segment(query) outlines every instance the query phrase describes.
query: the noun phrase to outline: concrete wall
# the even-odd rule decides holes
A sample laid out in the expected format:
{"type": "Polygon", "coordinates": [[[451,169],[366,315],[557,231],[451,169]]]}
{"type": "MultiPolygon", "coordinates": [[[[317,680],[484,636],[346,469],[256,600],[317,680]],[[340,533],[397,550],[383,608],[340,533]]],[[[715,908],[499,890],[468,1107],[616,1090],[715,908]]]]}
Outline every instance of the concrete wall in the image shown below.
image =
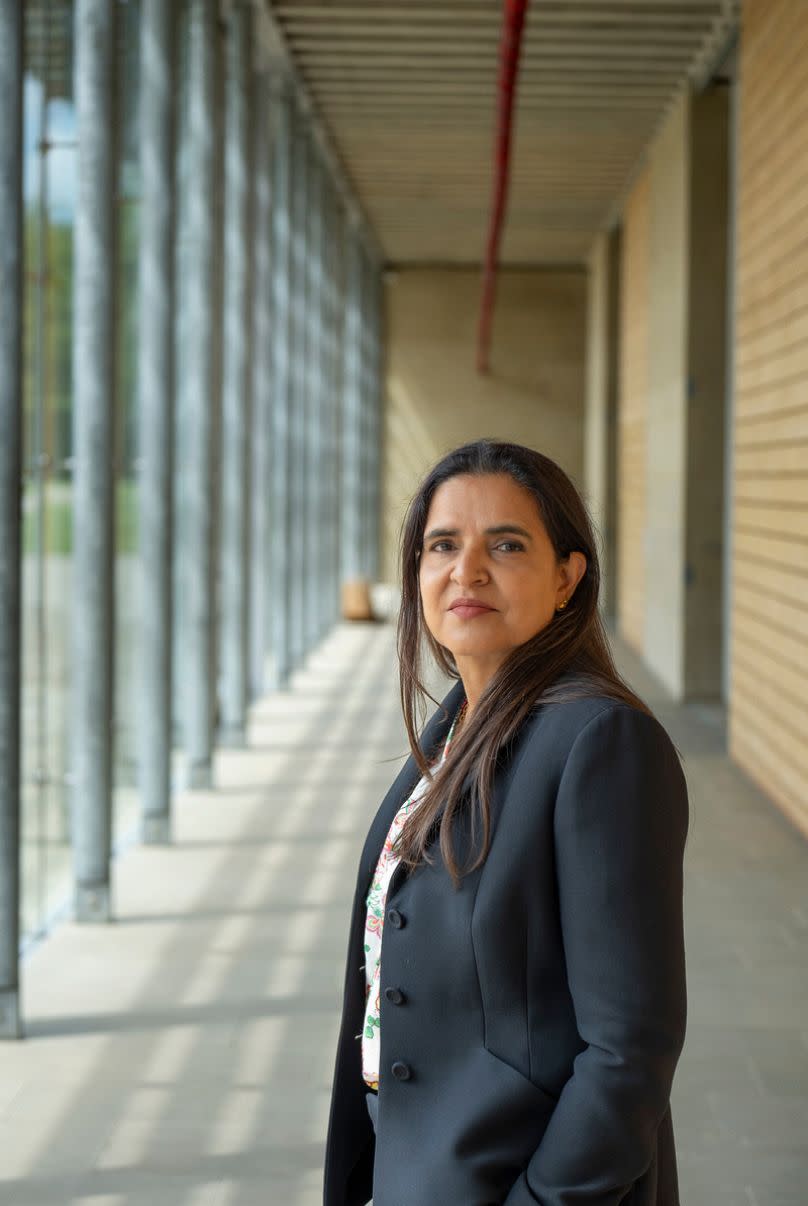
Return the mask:
{"type": "Polygon", "coordinates": [[[728,402],[727,301],[729,186],[729,88],[717,86],[691,100],[689,197],[690,219],[687,290],[689,315],[687,339],[688,382],[686,391],[687,479],[685,534],[686,557],[684,693],[689,698],[719,698],[722,694],[722,632],[725,619],[723,588],[725,451],[725,413],[728,402]]]}
{"type": "Polygon", "coordinates": [[[644,653],[644,627],[646,584],[646,534],[647,417],[649,384],[649,321],[651,182],[647,167],[640,175],[628,200],[624,215],[621,268],[620,372],[619,376],[617,473],[618,481],[617,528],[617,614],[620,636],[640,653],[644,653]]]}
{"type": "Polygon", "coordinates": [[[690,100],[685,96],[672,112],[650,153],[650,185],[649,357],[646,444],[646,508],[643,549],[646,567],[646,590],[642,649],[650,667],[678,698],[683,694],[685,561],[685,513],[687,490],[686,437],[687,343],[688,306],[687,275],[690,217],[688,207],[690,100]]]}
{"type": "Polygon", "coordinates": [[[586,389],[584,428],[584,482],[586,499],[601,538],[601,608],[605,616],[613,620],[616,608],[617,442],[617,394],[619,338],[619,287],[620,231],[616,229],[597,236],[590,258],[587,309],[586,389]]]}
{"type": "Polygon", "coordinates": [[[585,271],[502,271],[498,279],[490,375],[479,377],[474,366],[481,283],[478,270],[401,270],[391,274],[386,289],[388,346],[382,483],[382,579],[388,582],[399,582],[397,559],[399,535],[407,504],[423,475],[442,454],[461,443],[484,436],[507,439],[533,446],[553,458],[582,486],[586,281],[585,271]]]}
{"type": "Polygon", "coordinates": [[[748,0],[743,9],[740,64],[739,167],[737,222],[735,417],[733,471],[732,610],[729,736],[731,754],[808,834],[808,603],[808,246],[805,217],[808,170],[808,94],[805,87],[805,48],[808,43],[808,8],[803,0],[748,0]]]}
{"type": "Polygon", "coordinates": [[[697,96],[682,95],[649,151],[647,161],[627,204],[624,219],[618,486],[618,622],[620,631],[677,699],[721,697],[722,549],[724,430],[726,383],[726,300],[728,121],[728,91],[718,85],[697,96]]]}

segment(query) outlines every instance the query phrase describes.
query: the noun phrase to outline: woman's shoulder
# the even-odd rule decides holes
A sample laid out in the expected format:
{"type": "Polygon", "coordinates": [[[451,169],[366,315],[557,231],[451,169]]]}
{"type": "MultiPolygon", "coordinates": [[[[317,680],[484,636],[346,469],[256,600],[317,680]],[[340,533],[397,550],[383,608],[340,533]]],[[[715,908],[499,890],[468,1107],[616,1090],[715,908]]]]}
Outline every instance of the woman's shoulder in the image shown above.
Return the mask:
{"type": "Polygon", "coordinates": [[[528,719],[526,736],[529,747],[540,748],[545,755],[548,750],[553,750],[553,761],[563,766],[574,749],[599,745],[606,746],[615,756],[622,750],[629,752],[640,747],[651,747],[675,754],[675,747],[669,733],[652,711],[601,690],[568,691],[559,683],[548,699],[539,701],[528,719]]]}
{"type": "Polygon", "coordinates": [[[610,693],[604,688],[580,679],[563,676],[553,683],[535,703],[530,716],[531,724],[556,731],[567,731],[572,735],[577,735],[599,716],[621,708],[627,708],[640,714],[641,709],[610,693]]]}
{"type": "MultiPolygon", "coordinates": [[[[651,797],[670,815],[671,823],[687,829],[688,799],[686,779],[678,752],[666,729],[653,714],[624,700],[605,694],[595,694],[540,706],[529,718],[524,739],[515,750],[508,791],[518,798],[546,800],[555,814],[561,802],[561,818],[577,817],[581,808],[612,806],[616,792],[620,805],[614,805],[615,816],[620,809],[631,813],[651,797]]],[[[528,817],[533,815],[529,808],[519,814],[528,817]]]]}

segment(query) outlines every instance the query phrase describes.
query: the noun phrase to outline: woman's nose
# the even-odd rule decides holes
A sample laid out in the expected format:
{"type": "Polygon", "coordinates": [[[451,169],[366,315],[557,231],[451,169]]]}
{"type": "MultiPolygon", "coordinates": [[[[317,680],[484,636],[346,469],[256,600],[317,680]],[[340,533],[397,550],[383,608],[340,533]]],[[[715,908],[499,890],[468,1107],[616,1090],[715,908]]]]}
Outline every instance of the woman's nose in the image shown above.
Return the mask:
{"type": "Polygon", "coordinates": [[[458,551],[452,567],[452,578],[459,583],[474,582],[484,579],[487,574],[484,555],[481,551],[470,548],[458,551]]]}

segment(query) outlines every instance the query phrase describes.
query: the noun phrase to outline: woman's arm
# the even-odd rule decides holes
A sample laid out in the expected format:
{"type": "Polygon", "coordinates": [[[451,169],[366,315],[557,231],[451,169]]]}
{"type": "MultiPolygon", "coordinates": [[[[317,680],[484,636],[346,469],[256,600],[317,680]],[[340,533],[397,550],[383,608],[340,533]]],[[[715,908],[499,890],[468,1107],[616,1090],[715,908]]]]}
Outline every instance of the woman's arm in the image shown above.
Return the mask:
{"type": "Polygon", "coordinates": [[[686,994],[683,931],[683,853],[688,824],[687,787],[678,757],[664,728],[653,718],[625,704],[604,709],[585,726],[572,747],[560,782],[555,813],[555,837],[560,910],[569,985],[580,1035],[587,1044],[576,1060],[539,1147],[504,1202],[511,1206],[616,1206],[653,1159],[657,1129],[666,1111],[675,1068],[685,1038],[686,994]]]}

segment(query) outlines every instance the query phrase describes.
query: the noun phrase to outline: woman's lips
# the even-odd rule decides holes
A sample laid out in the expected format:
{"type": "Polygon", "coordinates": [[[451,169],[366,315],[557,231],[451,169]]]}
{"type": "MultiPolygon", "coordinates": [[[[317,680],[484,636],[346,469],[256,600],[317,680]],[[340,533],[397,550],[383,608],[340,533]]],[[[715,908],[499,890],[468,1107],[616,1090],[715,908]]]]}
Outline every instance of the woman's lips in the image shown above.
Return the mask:
{"type": "Polygon", "coordinates": [[[462,618],[472,618],[486,614],[491,614],[494,609],[481,605],[461,604],[451,608],[452,613],[462,618]]]}

